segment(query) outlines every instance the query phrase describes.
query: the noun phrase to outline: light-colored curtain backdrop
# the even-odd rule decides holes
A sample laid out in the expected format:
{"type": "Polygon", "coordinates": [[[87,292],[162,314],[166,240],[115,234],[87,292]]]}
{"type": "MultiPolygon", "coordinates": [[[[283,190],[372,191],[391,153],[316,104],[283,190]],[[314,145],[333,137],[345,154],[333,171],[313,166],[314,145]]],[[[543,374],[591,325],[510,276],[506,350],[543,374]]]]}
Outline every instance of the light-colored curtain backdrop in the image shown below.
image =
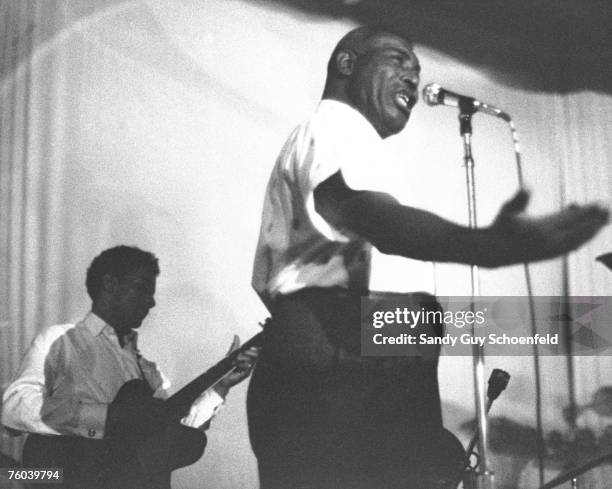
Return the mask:
{"type": "MultiPolygon", "coordinates": [[[[23,353],[38,330],[51,324],[77,321],[90,307],[84,289],[84,273],[91,259],[103,249],[123,242],[154,251],[160,258],[157,305],[141,330],[143,352],[159,363],[178,388],[224,355],[235,331],[244,339],[255,333],[266,312],[249,285],[263,193],[271,166],[287,133],[313,110],[321,93],[327,57],[340,36],[353,25],[346,21],[306,15],[266,3],[231,0],[130,1],[6,0],[1,2],[0,162],[0,382],[4,388],[15,373],[23,353]]],[[[534,193],[530,209],[535,213],[549,212],[572,200],[610,199],[611,169],[609,164],[612,98],[597,93],[541,94],[503,87],[486,70],[461,64],[438,52],[417,45],[425,83],[443,80],[445,85],[499,105],[511,113],[521,133],[526,177],[534,193]]],[[[461,222],[466,222],[464,179],[456,116],[449,108],[429,109],[420,103],[406,131],[386,144],[400,163],[387,169],[391,190],[407,204],[424,207],[461,222]]],[[[256,464],[248,443],[243,384],[232,391],[226,406],[209,431],[209,445],[202,461],[175,474],[174,487],[257,488],[256,464]]],[[[489,223],[499,205],[517,189],[511,141],[505,123],[478,115],[473,120],[481,224],[489,223]]],[[[534,425],[533,365],[530,358],[489,359],[488,366],[508,369],[514,377],[495,407],[495,412],[534,425]]],[[[446,419],[452,429],[471,416],[473,395],[470,359],[444,357],[440,372],[446,419]]],[[[611,248],[610,230],[568,260],[572,293],[606,295],[612,290],[612,275],[592,259],[611,248]]],[[[568,399],[565,360],[547,358],[542,361],[546,429],[562,426],[561,409],[568,399]]],[[[576,360],[579,399],[585,404],[596,387],[612,383],[608,357],[576,360]]],[[[388,257],[376,257],[375,282],[380,288],[395,289],[420,281],[406,262],[388,257]]],[[[522,267],[482,273],[484,295],[525,294],[522,267]]],[[[548,295],[564,292],[561,261],[533,266],[535,294],[548,295]]],[[[467,268],[447,265],[436,267],[437,288],[440,295],[468,294],[467,268]]],[[[2,434],[1,450],[18,456],[20,442],[2,434]]]]}

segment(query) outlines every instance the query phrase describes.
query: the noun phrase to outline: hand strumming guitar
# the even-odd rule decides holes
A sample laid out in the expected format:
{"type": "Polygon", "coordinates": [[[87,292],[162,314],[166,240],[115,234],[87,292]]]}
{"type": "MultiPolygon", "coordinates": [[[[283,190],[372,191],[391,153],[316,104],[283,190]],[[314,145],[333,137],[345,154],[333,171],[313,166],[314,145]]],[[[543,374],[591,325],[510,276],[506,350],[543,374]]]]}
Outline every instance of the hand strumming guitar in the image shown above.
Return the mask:
{"type": "MultiPolygon", "coordinates": [[[[235,368],[218,382],[214,387],[215,391],[222,397],[225,398],[230,388],[244,380],[249,376],[260,352],[260,347],[251,347],[243,352],[239,353],[234,361],[235,368]]],[[[235,334],[233,340],[228,352],[228,356],[240,346],[240,338],[235,334]]]]}

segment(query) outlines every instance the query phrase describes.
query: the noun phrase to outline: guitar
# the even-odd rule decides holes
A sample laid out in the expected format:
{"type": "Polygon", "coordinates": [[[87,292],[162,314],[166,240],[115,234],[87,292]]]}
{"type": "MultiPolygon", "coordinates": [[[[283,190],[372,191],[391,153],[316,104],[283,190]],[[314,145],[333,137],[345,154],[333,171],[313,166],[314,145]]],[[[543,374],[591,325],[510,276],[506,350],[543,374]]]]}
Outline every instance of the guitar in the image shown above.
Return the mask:
{"type": "MultiPolygon", "coordinates": [[[[78,489],[103,489],[118,488],[135,489],[140,487],[147,488],[147,483],[130,477],[130,467],[125,467],[125,459],[136,450],[137,445],[143,441],[143,435],[127,428],[100,440],[96,440],[72,436],[48,436],[36,434],[29,434],[23,449],[22,459],[24,467],[62,467],[64,474],[64,487],[78,489]],[[118,474],[126,474],[126,481],[117,480],[118,474]]],[[[264,331],[254,336],[227,356],[164,401],[168,422],[179,425],[182,418],[188,414],[191,405],[202,393],[213,386],[235,368],[233,364],[239,354],[254,346],[262,346],[264,331]]],[[[125,383],[117,394],[116,399],[134,399],[140,396],[152,396],[153,392],[146,381],[141,379],[134,379],[125,383]]],[[[179,466],[184,466],[194,462],[192,451],[179,466]]],[[[265,327],[270,322],[269,318],[261,326],[265,327]]],[[[59,485],[53,484],[53,488],[57,489],[59,485]]],[[[161,425],[160,430],[166,427],[161,425]]]]}
{"type": "MultiPolygon", "coordinates": [[[[178,421],[188,414],[190,407],[197,398],[205,391],[214,385],[226,375],[234,369],[233,363],[238,355],[252,347],[260,347],[263,343],[264,332],[262,331],[254,336],[219,362],[168,398],[165,402],[165,404],[170,416],[178,421]]],[[[269,317],[261,326],[264,328],[270,323],[271,319],[269,317]]]]}

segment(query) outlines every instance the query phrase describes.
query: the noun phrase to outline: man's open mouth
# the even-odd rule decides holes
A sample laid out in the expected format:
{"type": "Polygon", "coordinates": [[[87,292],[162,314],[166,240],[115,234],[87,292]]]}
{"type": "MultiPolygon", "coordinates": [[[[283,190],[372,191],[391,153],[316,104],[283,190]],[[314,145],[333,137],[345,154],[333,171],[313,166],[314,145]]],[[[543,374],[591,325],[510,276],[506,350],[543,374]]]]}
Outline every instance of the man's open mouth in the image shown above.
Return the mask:
{"type": "Polygon", "coordinates": [[[413,95],[410,95],[404,92],[400,92],[395,95],[395,100],[398,106],[405,112],[410,112],[412,108],[413,108],[417,101],[417,97],[413,95]]]}

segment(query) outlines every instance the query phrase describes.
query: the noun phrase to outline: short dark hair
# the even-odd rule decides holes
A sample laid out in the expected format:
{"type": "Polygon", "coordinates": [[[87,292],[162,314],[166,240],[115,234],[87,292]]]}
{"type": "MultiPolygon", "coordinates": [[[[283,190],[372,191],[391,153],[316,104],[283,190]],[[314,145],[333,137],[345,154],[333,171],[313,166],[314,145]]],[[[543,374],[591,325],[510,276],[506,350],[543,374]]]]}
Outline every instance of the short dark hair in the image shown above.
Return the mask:
{"type": "Polygon", "coordinates": [[[135,247],[121,245],[105,250],[94,258],[87,271],[86,280],[86,286],[88,294],[94,301],[102,287],[103,277],[107,274],[117,278],[120,282],[127,275],[144,269],[149,270],[158,275],[160,270],[157,257],[151,253],[135,247]]]}
{"type": "Polygon", "coordinates": [[[410,41],[406,35],[386,26],[360,26],[350,31],[342,37],[335,47],[328,61],[327,70],[328,77],[337,75],[336,58],[339,52],[349,50],[353,51],[357,54],[361,54],[367,47],[368,42],[372,39],[380,35],[389,34],[397,36],[410,41]]]}

